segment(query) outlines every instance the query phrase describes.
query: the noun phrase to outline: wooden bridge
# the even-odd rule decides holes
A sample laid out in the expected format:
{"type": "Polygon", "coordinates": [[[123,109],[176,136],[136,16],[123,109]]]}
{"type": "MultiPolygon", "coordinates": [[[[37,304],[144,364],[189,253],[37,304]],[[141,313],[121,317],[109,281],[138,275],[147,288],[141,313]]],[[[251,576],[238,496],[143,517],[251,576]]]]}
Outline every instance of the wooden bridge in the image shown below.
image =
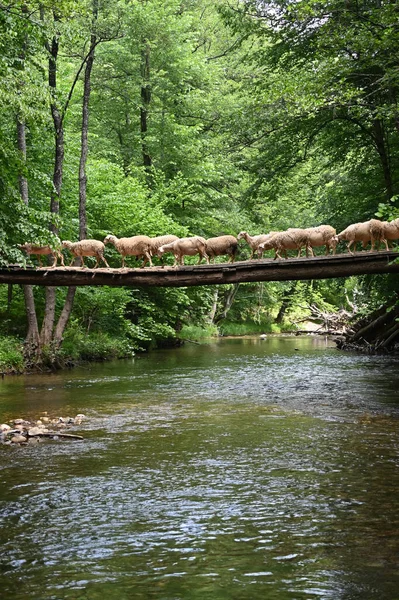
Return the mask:
{"type": "Polygon", "coordinates": [[[180,287],[270,281],[325,279],[367,274],[399,273],[399,252],[369,252],[363,251],[354,255],[346,254],[277,260],[266,259],[237,262],[232,264],[224,263],[196,265],[189,265],[175,268],[170,266],[162,267],[123,269],[103,268],[93,269],[76,267],[38,268],[14,266],[0,267],[0,283],[11,284],[50,286],[136,286],[180,287]]]}

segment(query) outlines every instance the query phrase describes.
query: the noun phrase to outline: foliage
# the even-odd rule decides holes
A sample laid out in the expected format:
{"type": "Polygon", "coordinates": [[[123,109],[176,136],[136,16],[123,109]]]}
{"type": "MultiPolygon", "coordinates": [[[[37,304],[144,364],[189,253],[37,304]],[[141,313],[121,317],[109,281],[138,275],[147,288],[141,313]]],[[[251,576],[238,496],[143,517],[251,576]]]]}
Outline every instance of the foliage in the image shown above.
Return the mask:
{"type": "Polygon", "coordinates": [[[21,340],[8,336],[0,338],[0,372],[13,373],[19,373],[23,371],[24,366],[24,362],[22,350],[22,345],[21,340]]]}
{"type": "MultiPolygon", "coordinates": [[[[83,74],[90,40],[97,39],[91,85],[87,173],[87,224],[89,237],[101,240],[110,232],[118,237],[142,234],[153,236],[165,234],[214,236],[247,230],[250,234],[328,223],[341,230],[349,224],[376,216],[389,220],[399,216],[399,188],[398,46],[397,6],[393,3],[314,2],[310,0],[237,1],[223,0],[126,2],[121,0],[99,3],[97,19],[92,18],[92,0],[29,1],[0,5],[0,264],[26,262],[16,244],[30,242],[53,245],[57,242],[48,225],[56,226],[62,239],[77,240],[79,229],[79,199],[78,176],[81,143],[83,74]],[[60,112],[65,138],[65,156],[59,215],[50,214],[54,163],[53,108],[60,112]],[[49,86],[49,49],[55,40],[59,47],[56,69],[57,87],[49,86]],[[26,159],[17,144],[17,123],[26,129],[26,159]],[[20,177],[25,177],[29,187],[29,206],[20,197],[20,177]]],[[[182,289],[141,289],[79,288],[62,352],[76,359],[118,354],[114,341],[119,339],[121,355],[213,329],[214,287],[182,289]]],[[[352,303],[372,308],[395,292],[395,279],[387,276],[299,283],[249,284],[240,286],[226,318],[219,323],[221,332],[267,332],[275,330],[278,314],[298,315],[309,302],[332,310],[352,303]]],[[[23,291],[0,286],[1,335],[23,337],[26,331],[23,291]]],[[[37,316],[41,322],[45,306],[45,290],[34,288],[37,316]]],[[[216,315],[222,313],[231,287],[221,285],[216,302],[216,315]]],[[[107,246],[106,255],[111,266],[118,267],[121,259],[113,247],[107,246]]],[[[67,290],[58,291],[55,316],[61,313],[67,290]]],[[[241,242],[239,258],[248,257],[248,247],[241,242]]],[[[289,326],[284,319],[279,329],[289,326]]]]}

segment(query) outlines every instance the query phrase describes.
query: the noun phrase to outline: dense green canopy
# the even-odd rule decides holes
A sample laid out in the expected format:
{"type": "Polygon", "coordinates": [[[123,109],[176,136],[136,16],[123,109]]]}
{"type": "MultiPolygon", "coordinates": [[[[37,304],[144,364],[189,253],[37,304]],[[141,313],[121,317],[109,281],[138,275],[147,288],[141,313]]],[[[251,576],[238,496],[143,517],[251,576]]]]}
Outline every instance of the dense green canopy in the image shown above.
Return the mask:
{"type": "MultiPolygon", "coordinates": [[[[55,245],[57,237],[77,241],[83,234],[101,240],[109,233],[119,236],[167,234],[214,236],[248,230],[251,234],[329,223],[339,230],[354,222],[378,216],[387,219],[398,216],[399,154],[398,74],[399,28],[397,4],[384,2],[243,1],[211,0],[54,0],[21,2],[0,2],[0,260],[3,264],[26,259],[16,245],[25,242],[55,245]]],[[[224,316],[238,327],[246,322],[263,331],[287,304],[303,306],[307,301],[338,308],[354,301],[370,308],[390,294],[395,284],[387,277],[383,287],[373,279],[296,284],[245,285],[238,289],[164,290],[78,290],[69,296],[71,313],[63,347],[89,333],[121,339],[120,354],[173,337],[183,327],[217,324],[229,332],[224,316]]],[[[2,289],[1,293],[2,335],[26,336],[23,291],[2,289]]],[[[32,291],[39,323],[53,301],[52,330],[63,310],[66,290],[60,290],[52,302],[40,289],[32,291]]],[[[107,257],[113,266],[121,264],[116,251],[107,247],[107,257]]],[[[241,257],[250,255],[243,243],[241,257]]]]}

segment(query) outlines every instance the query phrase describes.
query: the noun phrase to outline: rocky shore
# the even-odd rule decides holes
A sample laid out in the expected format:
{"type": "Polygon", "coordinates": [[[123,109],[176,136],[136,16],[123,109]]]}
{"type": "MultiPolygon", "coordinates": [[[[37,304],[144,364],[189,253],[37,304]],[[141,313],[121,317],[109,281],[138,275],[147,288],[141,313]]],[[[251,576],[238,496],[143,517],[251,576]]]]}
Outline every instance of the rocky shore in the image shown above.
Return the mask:
{"type": "Polygon", "coordinates": [[[74,417],[64,417],[50,418],[45,412],[38,420],[30,421],[20,418],[15,419],[10,423],[4,423],[0,425],[0,444],[5,445],[22,445],[35,444],[45,439],[59,440],[60,439],[72,439],[83,440],[83,436],[67,433],[67,430],[74,426],[81,424],[85,417],[83,414],[79,414],[74,417]]]}

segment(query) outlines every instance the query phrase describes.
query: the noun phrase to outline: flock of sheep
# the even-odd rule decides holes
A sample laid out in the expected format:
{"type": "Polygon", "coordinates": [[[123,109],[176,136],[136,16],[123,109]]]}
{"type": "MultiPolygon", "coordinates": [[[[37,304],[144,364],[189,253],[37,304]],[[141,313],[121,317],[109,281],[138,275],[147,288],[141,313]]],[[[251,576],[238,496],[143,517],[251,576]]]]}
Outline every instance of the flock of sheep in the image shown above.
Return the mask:
{"type": "Polygon", "coordinates": [[[399,218],[387,223],[376,219],[350,225],[338,235],[333,227],[326,225],[306,229],[292,228],[282,232],[271,232],[267,234],[251,236],[245,231],[240,232],[237,237],[226,235],[208,239],[198,236],[179,238],[173,235],[168,235],[152,238],[142,235],[125,238],[118,238],[113,235],[107,235],[103,242],[97,240],[87,239],[76,242],[62,241],[58,248],[53,249],[49,246],[40,246],[29,243],[18,246],[29,255],[38,255],[40,267],[42,255],[51,255],[54,260],[52,267],[56,267],[58,258],[64,267],[62,248],[68,249],[73,255],[71,266],[77,257],[81,257],[81,266],[84,267],[84,257],[96,257],[95,269],[102,260],[109,269],[109,266],[104,256],[105,244],[111,243],[122,257],[122,268],[124,268],[126,255],[143,259],[143,268],[148,263],[153,267],[152,258],[156,256],[161,259],[165,253],[172,253],[175,259],[174,266],[184,265],[184,257],[199,255],[198,265],[203,258],[208,263],[217,256],[229,256],[229,262],[234,262],[238,249],[238,240],[245,239],[251,250],[250,260],[256,254],[260,259],[265,251],[274,250],[275,258],[282,258],[282,253],[287,258],[287,250],[296,250],[298,258],[304,248],[307,256],[314,256],[313,248],[325,246],[326,254],[335,253],[338,242],[347,241],[348,252],[352,253],[351,246],[356,250],[356,243],[361,242],[363,249],[371,242],[371,251],[382,242],[389,250],[388,241],[399,239],[399,218]]]}

